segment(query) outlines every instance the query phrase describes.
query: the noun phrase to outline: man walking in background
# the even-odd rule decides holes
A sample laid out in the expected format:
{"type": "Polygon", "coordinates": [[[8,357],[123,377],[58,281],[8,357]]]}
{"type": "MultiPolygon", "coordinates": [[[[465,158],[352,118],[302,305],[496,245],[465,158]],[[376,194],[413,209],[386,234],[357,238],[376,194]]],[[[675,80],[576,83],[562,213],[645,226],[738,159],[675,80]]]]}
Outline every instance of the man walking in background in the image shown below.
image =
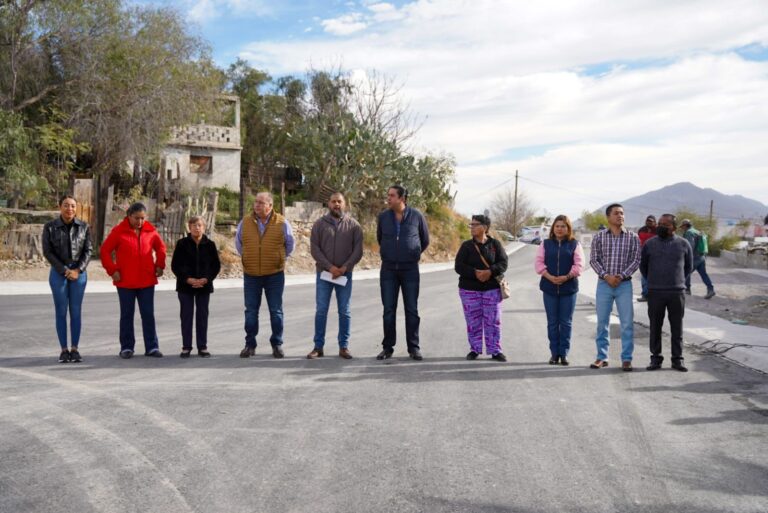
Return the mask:
{"type": "Polygon", "coordinates": [[[308,360],[324,356],[324,349],[327,318],[331,296],[335,289],[339,321],[338,341],[339,347],[339,356],[350,360],[352,356],[348,348],[350,333],[351,310],[350,303],[352,288],[352,269],[362,259],[363,249],[363,232],[359,223],[348,214],[344,212],[345,202],[344,196],[339,192],[333,192],[328,202],[328,213],[316,221],[312,228],[310,240],[311,253],[316,263],[316,306],[314,334],[314,348],[307,356],[308,360]]]}
{"type": "MultiPolygon", "coordinates": [[[[645,242],[656,235],[656,230],[657,224],[655,216],[649,214],[645,222],[645,226],[639,229],[638,234],[641,246],[641,248],[644,246],[645,242]]],[[[638,298],[638,302],[647,302],[648,288],[646,277],[641,275],[641,285],[642,289],[640,298],[638,298]]]]}
{"type": "Polygon", "coordinates": [[[633,302],[631,276],[638,268],[640,261],[640,244],[638,236],[624,227],[624,210],[621,204],[611,204],[605,209],[609,224],[608,228],[597,233],[591,245],[590,264],[599,278],[596,295],[597,330],[596,335],[597,356],[595,362],[589,368],[597,369],[608,366],[609,330],[610,315],[615,301],[620,319],[622,348],[621,357],[623,371],[632,371],[633,341],[633,302]]]}
{"type": "Polygon", "coordinates": [[[675,235],[676,226],[676,217],[671,214],[664,214],[660,218],[656,237],[649,240],[642,248],[640,270],[643,277],[647,279],[648,287],[648,313],[650,324],[650,364],[646,370],[659,370],[663,361],[662,350],[662,328],[665,316],[669,319],[671,335],[671,354],[672,368],[684,372],[688,370],[683,364],[683,321],[685,305],[685,281],[692,271],[693,265],[693,251],[686,239],[675,235]]]}
{"type": "Polygon", "coordinates": [[[405,311],[407,349],[411,358],[418,361],[423,360],[419,343],[419,330],[418,301],[420,281],[419,266],[420,255],[429,246],[429,234],[427,224],[421,212],[407,205],[407,190],[399,185],[393,185],[388,189],[387,196],[388,209],[379,214],[377,224],[377,237],[382,261],[380,273],[380,283],[383,312],[384,337],[382,342],[383,350],[377,355],[377,359],[384,360],[392,357],[396,340],[396,314],[399,292],[401,288],[405,311]]]}
{"type": "MultiPolygon", "coordinates": [[[[705,299],[710,299],[716,295],[712,282],[706,271],[706,256],[707,252],[705,234],[695,229],[689,219],[683,219],[680,224],[684,232],[683,236],[689,243],[693,251],[693,269],[698,272],[707,288],[705,299]]],[[[685,294],[691,295],[691,273],[686,275],[685,284],[685,294]]]]}

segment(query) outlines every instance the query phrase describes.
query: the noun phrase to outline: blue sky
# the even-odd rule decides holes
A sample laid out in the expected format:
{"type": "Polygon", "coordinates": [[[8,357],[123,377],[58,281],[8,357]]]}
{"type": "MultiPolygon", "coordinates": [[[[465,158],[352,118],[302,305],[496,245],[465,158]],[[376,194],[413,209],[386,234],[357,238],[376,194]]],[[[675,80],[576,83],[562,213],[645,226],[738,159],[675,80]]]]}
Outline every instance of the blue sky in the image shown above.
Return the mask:
{"type": "Polygon", "coordinates": [[[449,152],[457,157],[457,208],[464,213],[483,210],[496,192],[493,186],[510,178],[516,168],[525,178],[525,191],[542,211],[574,215],[613,200],[620,200],[682,180],[730,194],[742,194],[768,204],[768,49],[768,11],[764,0],[623,1],[619,2],[546,0],[536,2],[501,0],[422,0],[391,2],[367,1],[164,0],[152,3],[177,8],[211,44],[218,64],[225,67],[239,56],[275,76],[303,74],[307,69],[341,65],[356,77],[375,71],[401,83],[402,101],[427,120],[413,144],[417,151],[449,152]]]}

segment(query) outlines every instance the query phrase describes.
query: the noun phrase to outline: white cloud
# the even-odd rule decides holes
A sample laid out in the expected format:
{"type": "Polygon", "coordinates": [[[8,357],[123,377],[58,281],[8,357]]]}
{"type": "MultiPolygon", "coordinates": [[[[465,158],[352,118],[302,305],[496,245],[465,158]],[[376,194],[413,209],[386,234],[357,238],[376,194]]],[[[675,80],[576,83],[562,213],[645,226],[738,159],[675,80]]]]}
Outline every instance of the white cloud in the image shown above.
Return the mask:
{"type": "Polygon", "coordinates": [[[585,1],[581,2],[433,1],[419,0],[398,8],[383,2],[364,2],[364,13],[349,14],[339,25],[348,37],[308,42],[262,41],[249,44],[240,55],[275,74],[302,72],[311,62],[315,68],[342,62],[348,69],[374,69],[405,82],[402,93],[415,111],[428,117],[417,142],[428,149],[453,152],[458,158],[458,208],[480,211],[488,198],[478,194],[510,176],[516,167],[526,177],[584,192],[575,195],[528,184],[542,208],[574,214],[612,199],[621,199],[684,179],[728,193],[740,193],[768,203],[767,154],[768,116],[768,62],[746,61],[732,50],[748,44],[768,45],[768,13],[763,2],[750,0],[681,2],[650,0],[638,3],[585,1]],[[551,150],[539,156],[502,158],[509,149],[551,145],[551,150]],[[591,69],[595,64],[608,64],[600,74],[591,69]]]}
{"type": "Polygon", "coordinates": [[[373,14],[372,19],[377,22],[386,22],[399,20],[405,18],[405,13],[399,10],[392,4],[385,2],[375,3],[367,5],[367,7],[373,14]]]}
{"type": "Polygon", "coordinates": [[[363,19],[362,15],[358,13],[349,13],[336,18],[322,20],[321,23],[325,31],[331,34],[339,36],[346,36],[365,29],[368,25],[363,19]]]}
{"type": "Polygon", "coordinates": [[[264,0],[187,0],[186,5],[188,18],[193,21],[203,24],[226,15],[245,16],[264,16],[272,12],[264,0]]]}

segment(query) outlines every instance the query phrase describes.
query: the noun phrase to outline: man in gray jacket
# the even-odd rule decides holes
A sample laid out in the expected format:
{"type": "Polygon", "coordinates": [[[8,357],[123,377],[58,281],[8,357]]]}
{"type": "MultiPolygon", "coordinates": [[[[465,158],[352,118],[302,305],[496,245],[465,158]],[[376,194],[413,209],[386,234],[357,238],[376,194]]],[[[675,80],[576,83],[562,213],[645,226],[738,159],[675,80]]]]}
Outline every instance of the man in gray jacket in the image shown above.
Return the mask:
{"type": "Polygon", "coordinates": [[[351,316],[350,302],[352,289],[352,270],[362,257],[363,233],[360,224],[348,214],[344,212],[345,202],[344,196],[339,192],[334,192],[328,202],[328,213],[316,221],[312,228],[310,242],[312,256],[316,262],[316,305],[314,339],[314,348],[306,357],[312,359],[324,356],[324,350],[326,327],[331,294],[335,289],[338,309],[339,323],[338,339],[339,347],[339,356],[350,360],[352,356],[348,348],[351,316]]]}
{"type": "Polygon", "coordinates": [[[687,240],[676,235],[676,217],[671,214],[663,214],[659,220],[655,237],[648,240],[643,246],[641,255],[640,272],[648,281],[648,312],[650,323],[650,344],[651,360],[647,370],[659,370],[663,361],[662,350],[662,327],[665,315],[670,319],[672,368],[684,372],[688,370],[683,364],[682,350],[683,346],[683,320],[685,305],[685,281],[693,269],[693,251],[687,240]]]}

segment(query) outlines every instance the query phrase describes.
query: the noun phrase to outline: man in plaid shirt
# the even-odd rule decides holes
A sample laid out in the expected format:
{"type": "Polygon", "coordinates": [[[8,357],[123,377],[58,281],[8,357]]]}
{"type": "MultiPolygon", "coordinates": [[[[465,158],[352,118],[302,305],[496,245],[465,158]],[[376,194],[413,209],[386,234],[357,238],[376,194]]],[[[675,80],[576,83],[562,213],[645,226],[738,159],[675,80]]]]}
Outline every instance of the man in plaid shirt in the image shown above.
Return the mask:
{"type": "Polygon", "coordinates": [[[597,357],[590,367],[596,369],[608,366],[609,328],[609,321],[614,302],[616,303],[620,321],[622,346],[621,358],[623,371],[632,371],[633,339],[633,301],[631,276],[638,270],[641,256],[639,235],[624,228],[624,210],[620,204],[612,204],[605,209],[609,227],[597,233],[592,242],[590,253],[590,265],[599,278],[596,295],[597,330],[596,335],[597,357]]]}

